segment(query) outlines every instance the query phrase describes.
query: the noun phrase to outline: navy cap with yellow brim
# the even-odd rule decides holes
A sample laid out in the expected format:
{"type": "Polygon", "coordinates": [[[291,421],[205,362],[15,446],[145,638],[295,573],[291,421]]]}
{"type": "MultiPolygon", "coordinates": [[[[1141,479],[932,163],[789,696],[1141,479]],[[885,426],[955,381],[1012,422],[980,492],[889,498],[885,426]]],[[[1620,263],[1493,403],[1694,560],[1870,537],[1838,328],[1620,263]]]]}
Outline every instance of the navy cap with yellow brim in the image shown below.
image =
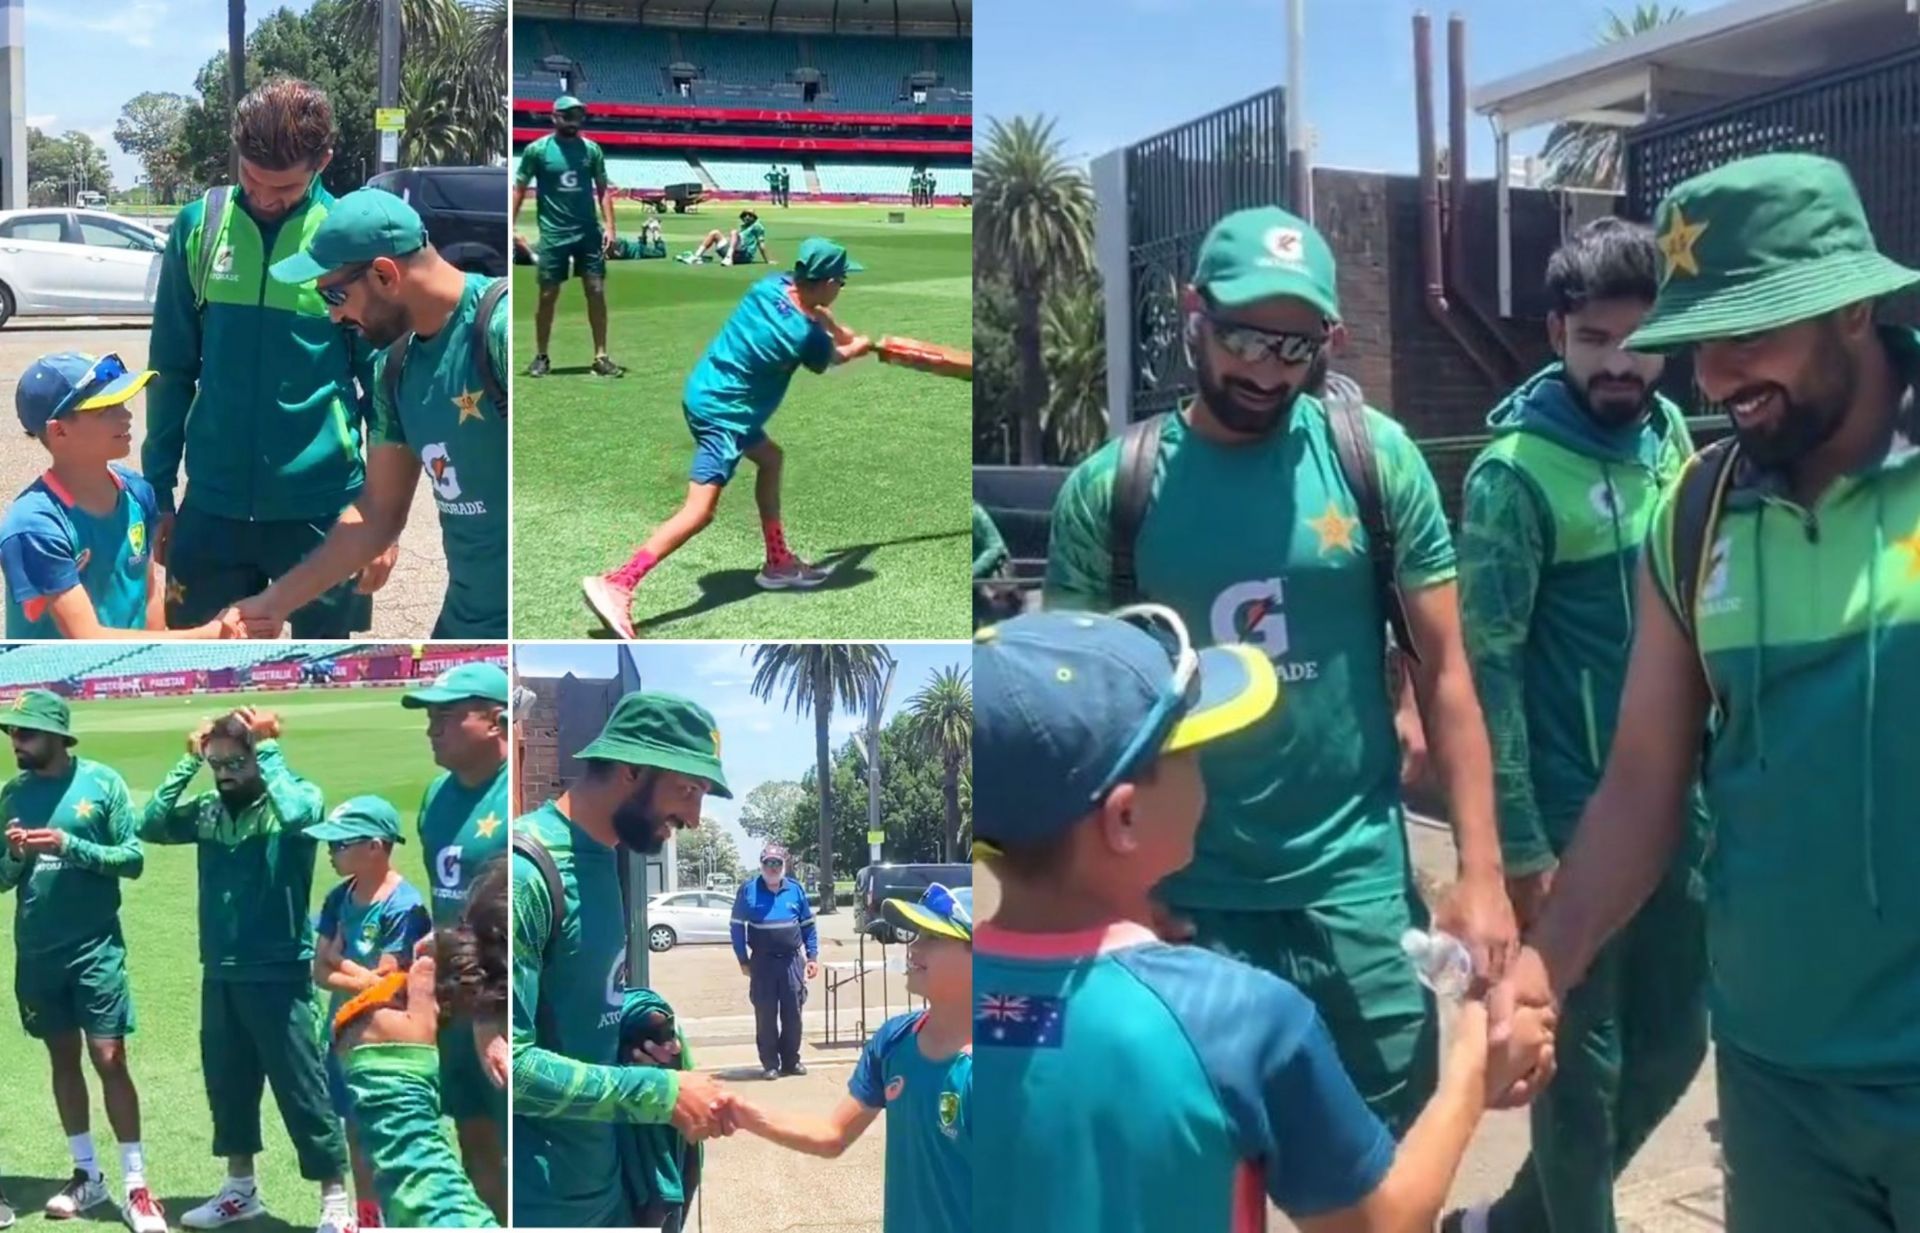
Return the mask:
{"type": "Polygon", "coordinates": [[[39,357],[21,376],[16,386],[16,412],[25,431],[37,437],[52,420],[77,412],[98,411],[126,403],[142,391],[156,374],[149,370],[128,370],[116,354],[96,358],[79,352],[61,352],[39,357]]]}
{"type": "Polygon", "coordinates": [[[418,212],[399,196],[379,188],[362,188],[335,201],[303,250],[272,265],[270,273],[277,282],[296,285],[312,282],[333,271],[384,257],[402,257],[417,251],[427,244],[427,233],[418,212]]]}
{"type": "Polygon", "coordinates": [[[883,918],[898,927],[924,935],[933,935],[971,944],[973,937],[972,887],[951,890],[937,883],[929,886],[918,902],[895,899],[884,900],[881,906],[883,918]]]}

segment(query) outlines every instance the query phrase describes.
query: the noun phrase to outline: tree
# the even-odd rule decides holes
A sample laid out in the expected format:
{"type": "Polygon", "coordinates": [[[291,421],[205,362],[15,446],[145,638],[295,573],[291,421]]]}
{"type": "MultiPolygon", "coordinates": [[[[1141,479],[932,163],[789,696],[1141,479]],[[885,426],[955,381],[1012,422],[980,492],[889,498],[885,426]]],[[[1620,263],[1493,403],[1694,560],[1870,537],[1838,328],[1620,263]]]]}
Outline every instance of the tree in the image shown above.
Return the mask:
{"type": "Polygon", "coordinates": [[[976,272],[973,303],[973,335],[976,365],[972,389],[975,464],[1007,464],[1012,458],[1011,437],[1017,431],[1016,416],[1011,413],[1018,397],[1020,376],[1013,337],[1018,318],[1018,305],[1004,278],[976,272]]]}
{"type": "Polygon", "coordinates": [[[36,206],[72,205],[76,192],[88,190],[111,194],[112,178],[105,150],[84,132],[70,131],[55,139],[32,127],[27,130],[28,180],[29,204],[36,206]]]}
{"type": "Polygon", "coordinates": [[[1085,174],[1065,161],[1051,119],[1018,117],[1009,123],[991,119],[986,150],[975,171],[975,271],[1003,276],[1016,297],[1018,314],[1013,336],[1020,369],[1020,389],[1014,412],[1019,425],[1020,452],[1016,461],[1030,466],[1043,461],[1040,417],[1047,400],[1047,381],[1042,358],[1041,311],[1049,287],[1081,276],[1092,267],[1092,193],[1085,174]]]}
{"type": "Polygon", "coordinates": [[[1048,297],[1042,322],[1043,355],[1050,388],[1042,416],[1053,458],[1074,463],[1096,449],[1107,439],[1106,350],[1104,331],[1104,306],[1099,281],[1096,275],[1085,282],[1056,287],[1048,297]]]}
{"type": "MultiPolygon", "coordinates": [[[[1546,182],[1550,187],[1599,189],[1619,192],[1625,179],[1623,130],[1615,126],[1571,121],[1555,125],[1549,132],[1541,157],[1548,165],[1546,182]]],[[[1626,18],[1611,10],[1597,41],[1602,45],[1623,41],[1681,19],[1687,14],[1681,6],[1639,2],[1626,18]]]]}
{"type": "Polygon", "coordinates": [[[750,687],[755,696],[770,702],[774,693],[785,687],[783,708],[799,714],[812,713],[815,722],[817,791],[819,795],[819,850],[820,882],[818,897],[822,911],[834,910],[833,857],[829,729],[836,702],[843,710],[864,714],[876,704],[883,682],[883,670],[893,659],[885,649],[873,644],[763,644],[754,650],[755,676],[750,687]]]}
{"type": "Polygon", "coordinates": [[[155,195],[169,202],[182,177],[176,155],[190,99],[178,93],[147,91],[135,96],[124,105],[114,130],[114,140],[124,152],[139,159],[155,195]]]}
{"type": "Polygon", "coordinates": [[[744,873],[736,841],[716,820],[705,818],[698,828],[677,832],[676,845],[679,881],[682,886],[704,886],[710,873],[737,884],[744,873]]]}
{"type": "Polygon", "coordinates": [[[926,684],[908,701],[905,711],[908,721],[907,731],[917,751],[941,767],[945,826],[941,834],[941,860],[952,863],[959,845],[961,827],[960,784],[963,773],[969,769],[973,728],[971,689],[968,670],[950,665],[931,674],[926,684]]]}
{"type": "Polygon", "coordinates": [[[807,797],[807,791],[800,783],[791,781],[764,781],[750,791],[742,803],[739,822],[742,829],[750,838],[787,847],[791,850],[802,837],[796,833],[795,822],[798,809],[807,797]]]}
{"type": "MultiPolygon", "coordinates": [[[[882,858],[890,863],[939,861],[946,829],[942,767],[920,750],[912,731],[912,720],[903,710],[882,730],[880,743],[883,772],[880,796],[885,839],[882,858]]],[[[835,748],[830,764],[832,845],[837,852],[865,852],[868,826],[868,763],[850,738],[835,748]]],[[[809,769],[800,781],[807,792],[795,814],[795,830],[800,836],[789,849],[795,865],[808,863],[817,851],[821,817],[817,773],[809,769]]],[[[971,834],[971,798],[965,777],[961,780],[959,834],[971,834]]]]}

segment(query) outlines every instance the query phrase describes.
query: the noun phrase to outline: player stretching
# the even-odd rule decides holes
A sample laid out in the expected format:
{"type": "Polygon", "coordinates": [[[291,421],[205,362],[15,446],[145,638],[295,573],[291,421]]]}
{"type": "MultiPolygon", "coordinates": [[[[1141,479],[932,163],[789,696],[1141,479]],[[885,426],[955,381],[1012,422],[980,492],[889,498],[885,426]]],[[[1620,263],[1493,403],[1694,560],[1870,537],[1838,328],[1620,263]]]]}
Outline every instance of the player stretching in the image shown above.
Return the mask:
{"type": "Polygon", "coordinates": [[[722,265],[746,265],[763,260],[770,264],[776,259],[766,241],[765,229],[754,210],[741,211],[739,218],[741,226],[726,234],[717,229],[710,230],[697,250],[679,259],[684,263],[692,265],[704,262],[710,253],[717,255],[722,265]]]}
{"type": "Polygon", "coordinates": [[[551,372],[548,350],[560,290],[572,271],[578,273],[584,287],[595,351],[592,373],[620,377],[625,371],[608,356],[608,315],[605,291],[605,256],[616,231],[613,199],[603,151],[599,144],[580,135],[587,112],[580,100],[564,95],[553,104],[554,133],[540,137],[525,148],[517,171],[511,211],[516,225],[530,183],[537,189],[536,216],[540,238],[537,261],[536,353],[527,375],[540,378],[551,372]]]}
{"type": "Polygon", "coordinates": [[[588,605],[618,635],[631,640],[636,634],[630,613],[634,589],[649,572],[711,522],[721,493],[744,455],[757,465],[755,493],[764,531],[767,558],[755,582],[764,589],[813,588],[828,575],[794,555],[787,546],[780,518],[780,487],[783,453],[763,430],[786,393],[795,370],[802,365],[817,373],[870,352],[872,341],[839,325],[830,312],[849,274],[863,270],[838,243],[816,237],[803,242],[793,272],[767,276],[753,286],[691,374],[683,391],[683,411],[696,444],[686,499],[679,511],[658,527],[624,567],[582,580],[588,605]]]}

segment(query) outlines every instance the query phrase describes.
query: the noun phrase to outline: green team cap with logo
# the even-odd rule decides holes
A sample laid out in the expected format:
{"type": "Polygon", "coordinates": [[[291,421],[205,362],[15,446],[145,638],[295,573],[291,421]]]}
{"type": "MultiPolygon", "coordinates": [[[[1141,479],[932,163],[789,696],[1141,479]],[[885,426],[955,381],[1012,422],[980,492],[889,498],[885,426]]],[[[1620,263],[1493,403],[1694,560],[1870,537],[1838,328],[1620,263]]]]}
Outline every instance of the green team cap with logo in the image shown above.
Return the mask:
{"type": "Polygon", "coordinates": [[[509,700],[509,684],[506,672],[497,665],[485,663],[464,663],[441,673],[431,684],[409,691],[402,699],[402,707],[414,709],[472,699],[507,705],[509,700]]]}
{"type": "Polygon", "coordinates": [[[379,189],[363,188],[336,200],[304,250],[273,265],[271,276],[281,283],[300,284],[313,281],[334,270],[384,257],[401,257],[419,250],[428,242],[424,226],[417,212],[397,195],[379,189]]]}
{"type": "Polygon", "coordinates": [[[731,799],[720,762],[720,732],[711,714],[695,702],[669,694],[636,692],[623,695],[597,738],[574,755],[578,759],[602,759],[673,771],[706,780],[713,795],[731,799]]]}
{"type": "Polygon", "coordinates": [[[1301,299],[1316,308],[1327,321],[1340,319],[1333,252],[1322,235],[1305,221],[1279,207],[1261,207],[1236,211],[1217,222],[1202,243],[1193,282],[1217,304],[1228,307],[1241,307],[1264,300],[1283,298],[1301,299]]]}
{"type": "Polygon", "coordinates": [[[865,267],[859,262],[852,260],[843,246],[824,237],[812,237],[803,242],[796,257],[795,272],[801,279],[808,281],[824,281],[863,271],[865,267]]]}
{"type": "Polygon", "coordinates": [[[10,731],[16,729],[45,732],[65,738],[68,745],[78,743],[70,728],[70,711],[67,703],[56,694],[46,690],[35,689],[26,691],[19,695],[8,708],[0,712],[0,731],[10,731]]]}
{"type": "Polygon", "coordinates": [[[1655,217],[1660,282],[1654,307],[1624,346],[1643,352],[1661,352],[1704,340],[1736,337],[1775,329],[1903,290],[1920,282],[1920,274],[1879,253],[1857,190],[1847,170],[1837,161],[1814,155],[1784,152],[1735,161],[1682,182],[1661,202],[1655,217]]]}
{"type": "Polygon", "coordinates": [[[332,842],[365,839],[379,839],[397,843],[405,842],[398,813],[391,803],[378,795],[362,795],[350,799],[335,808],[324,822],[307,830],[305,835],[317,841],[332,842]]]}
{"type": "Polygon", "coordinates": [[[576,97],[569,95],[561,95],[554,100],[552,111],[555,115],[565,112],[577,110],[581,111],[585,110],[584,104],[576,97]]]}

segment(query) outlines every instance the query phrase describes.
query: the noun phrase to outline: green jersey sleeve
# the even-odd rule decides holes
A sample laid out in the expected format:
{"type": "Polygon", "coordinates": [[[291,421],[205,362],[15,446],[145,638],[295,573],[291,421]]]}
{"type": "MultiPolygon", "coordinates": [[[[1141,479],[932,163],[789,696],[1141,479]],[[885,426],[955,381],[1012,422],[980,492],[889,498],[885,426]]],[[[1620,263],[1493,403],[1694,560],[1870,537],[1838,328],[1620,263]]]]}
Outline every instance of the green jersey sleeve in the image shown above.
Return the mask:
{"type": "Polygon", "coordinates": [[[1050,524],[1048,556],[1043,595],[1047,608],[1105,611],[1111,607],[1111,516],[1119,444],[1113,441],[1084,461],[1069,475],[1055,501],[1050,524]]]}
{"type": "Polygon", "coordinates": [[[438,1054],[431,1045],[378,1044],[355,1047],[344,1059],[347,1084],[352,1096],[356,1129],[372,1171],[382,1211],[393,1226],[421,1228],[496,1228],[500,1224],[477,1194],[441,1128],[438,1054]]]}
{"type": "Polygon", "coordinates": [[[1686,622],[1682,615],[1674,575],[1674,535],[1678,493],[1693,465],[1691,461],[1660,494],[1650,518],[1642,558],[1651,574],[1656,590],[1670,612],[1684,630],[1686,622]]]}
{"type": "Polygon", "coordinates": [[[502,390],[511,391],[511,382],[509,378],[509,336],[512,298],[510,290],[499,302],[488,324],[488,357],[502,390]]]}
{"type": "Polygon", "coordinates": [[[1453,581],[1457,572],[1456,552],[1448,529],[1438,487],[1428,463],[1401,424],[1385,414],[1368,409],[1369,428],[1379,462],[1384,503],[1393,528],[1397,554],[1396,571],[1401,585],[1411,590],[1420,590],[1453,581]]]}
{"type": "MultiPolygon", "coordinates": [[[[0,842],[0,892],[12,889],[24,880],[31,865],[31,857],[15,857],[5,842],[0,842]]],[[[0,829],[13,816],[9,799],[9,786],[0,787],[0,829]]]]}
{"type": "Polygon", "coordinates": [[[972,575],[975,580],[991,577],[1008,560],[1008,551],[998,529],[986,509],[976,502],[972,509],[973,566],[972,575]]]}
{"type": "MultiPolygon", "coordinates": [[[[406,446],[406,442],[398,411],[389,393],[386,374],[390,353],[383,350],[375,360],[372,373],[372,390],[369,444],[406,446]]],[[[503,314],[497,314],[496,319],[505,318],[503,314]]]]}
{"type": "Polygon", "coordinates": [[[611,187],[604,148],[597,143],[591,143],[590,173],[597,188],[602,192],[608,191],[611,187]]]}
{"type": "Polygon", "coordinates": [[[320,788],[291,771],[286,764],[278,740],[261,741],[257,748],[257,759],[267,794],[284,830],[304,832],[324,819],[324,799],[320,788]]]}
{"type": "Polygon", "coordinates": [[[74,834],[68,834],[63,855],[68,864],[100,875],[131,880],[139,878],[144,870],[144,849],[137,833],[133,807],[124,781],[116,772],[99,775],[98,781],[104,789],[101,814],[96,825],[97,840],[74,834]]]}
{"type": "Polygon", "coordinates": [[[200,797],[186,798],[186,790],[202,765],[202,758],[189,754],[180,760],[145,805],[138,828],[138,837],[151,844],[186,844],[198,841],[198,821],[201,810],[200,797]]]}
{"type": "Polygon", "coordinates": [[[535,179],[539,163],[539,152],[543,147],[543,141],[537,140],[530,143],[524,150],[516,171],[515,182],[516,187],[526,187],[535,179]]]}
{"type": "Polygon", "coordinates": [[[1511,876],[1524,876],[1550,868],[1554,860],[1534,795],[1524,682],[1524,656],[1537,593],[1548,550],[1546,516],[1525,480],[1501,462],[1483,459],[1470,473],[1466,486],[1459,563],[1462,632],[1492,746],[1499,829],[1505,866],[1511,876]]]}

